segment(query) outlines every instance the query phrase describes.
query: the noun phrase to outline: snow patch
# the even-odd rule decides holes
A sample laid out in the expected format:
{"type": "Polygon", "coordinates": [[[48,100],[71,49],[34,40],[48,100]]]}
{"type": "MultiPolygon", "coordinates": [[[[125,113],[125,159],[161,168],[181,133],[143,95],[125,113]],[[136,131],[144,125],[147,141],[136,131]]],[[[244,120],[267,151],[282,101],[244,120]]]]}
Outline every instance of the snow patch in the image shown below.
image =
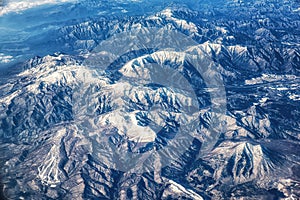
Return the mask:
{"type": "Polygon", "coordinates": [[[169,8],[168,8],[164,10],[157,15],[160,16],[164,17],[168,20],[170,20],[176,23],[177,26],[186,30],[188,30],[192,33],[198,33],[198,31],[197,27],[194,23],[190,22],[188,22],[185,20],[179,19],[174,17],[171,9],[169,8]]]}
{"type": "Polygon", "coordinates": [[[273,82],[285,80],[293,80],[298,79],[300,78],[294,75],[283,75],[267,74],[263,74],[261,75],[263,76],[254,78],[246,80],[245,79],[245,84],[248,85],[260,84],[262,83],[273,82]]]}
{"type": "Polygon", "coordinates": [[[290,99],[296,101],[300,101],[300,95],[294,94],[293,94],[289,96],[290,99]]]}
{"type": "Polygon", "coordinates": [[[172,180],[170,180],[169,179],[168,184],[170,184],[167,189],[163,194],[164,199],[165,198],[168,198],[169,195],[174,195],[174,194],[187,196],[192,199],[197,200],[203,200],[203,198],[195,192],[189,189],[187,189],[183,186],[179,184],[172,180]]]}
{"type": "Polygon", "coordinates": [[[293,10],[293,12],[300,12],[300,7],[298,8],[293,10]]]}
{"type": "MultiPolygon", "coordinates": [[[[14,56],[8,55],[6,55],[2,53],[0,53],[0,63],[8,63],[14,60],[13,57],[14,56]]],[[[1,9],[0,12],[1,14],[1,9]]]]}

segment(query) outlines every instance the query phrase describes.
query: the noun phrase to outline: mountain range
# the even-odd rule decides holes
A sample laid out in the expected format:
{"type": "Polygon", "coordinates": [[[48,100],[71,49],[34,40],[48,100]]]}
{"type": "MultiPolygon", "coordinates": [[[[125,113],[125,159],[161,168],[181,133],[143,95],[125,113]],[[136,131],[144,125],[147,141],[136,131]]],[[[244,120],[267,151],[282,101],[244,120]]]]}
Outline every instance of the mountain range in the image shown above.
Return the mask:
{"type": "Polygon", "coordinates": [[[7,40],[0,40],[1,63],[0,102],[0,179],[3,196],[8,199],[294,199],[300,198],[300,91],[300,34],[299,1],[229,1],[173,3],[161,6],[155,3],[115,1],[110,9],[107,2],[89,1],[31,8],[20,14],[12,13],[4,14],[1,20],[10,22],[13,17],[19,20],[26,15],[29,19],[18,36],[13,30],[6,33],[1,30],[0,35],[9,36],[7,40]],[[136,45],[137,39],[123,42],[133,32],[132,38],[142,36],[142,46],[136,45]],[[61,19],[61,10],[70,11],[69,18],[61,19]],[[34,20],[35,15],[48,15],[45,19],[34,20]],[[194,58],[201,67],[201,71],[193,64],[194,58]],[[77,18],[76,12],[85,12],[77,18]],[[111,52],[120,53],[116,58],[111,52]],[[137,6],[143,9],[135,12],[137,6]]]}

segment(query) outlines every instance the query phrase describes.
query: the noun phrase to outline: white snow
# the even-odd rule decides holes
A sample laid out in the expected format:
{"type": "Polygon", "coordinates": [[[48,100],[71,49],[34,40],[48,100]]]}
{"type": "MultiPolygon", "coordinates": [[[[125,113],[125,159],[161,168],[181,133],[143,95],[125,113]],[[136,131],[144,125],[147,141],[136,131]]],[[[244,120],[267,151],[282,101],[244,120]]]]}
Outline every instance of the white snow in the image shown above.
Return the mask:
{"type": "MultiPolygon", "coordinates": [[[[199,46],[201,50],[202,48],[202,51],[207,53],[209,53],[207,54],[211,56],[213,51],[214,53],[215,51],[216,55],[220,54],[221,50],[221,46],[222,47],[220,44],[212,43],[208,41],[204,43],[199,45],[198,48],[199,46]]],[[[202,52],[198,53],[201,55],[202,52]]],[[[193,46],[192,48],[194,48],[193,46]]]]}
{"type": "Polygon", "coordinates": [[[293,94],[289,96],[290,99],[296,101],[300,101],[300,95],[294,94],[293,94]]]}
{"type": "Polygon", "coordinates": [[[228,32],[225,27],[222,27],[216,26],[216,30],[220,31],[223,35],[224,34],[228,33],[228,32]]]}
{"type": "Polygon", "coordinates": [[[293,10],[293,12],[300,12],[300,7],[298,8],[293,10]]]}
{"type": "Polygon", "coordinates": [[[147,127],[139,126],[135,117],[135,112],[127,113],[126,113],[120,109],[121,110],[115,110],[106,115],[100,116],[100,121],[101,125],[105,126],[109,125],[117,128],[119,132],[118,133],[122,135],[127,135],[130,140],[140,142],[145,142],[154,141],[156,134],[150,127],[147,127]]]}
{"type": "Polygon", "coordinates": [[[260,103],[254,103],[254,105],[260,105],[258,104],[262,105],[266,103],[268,99],[269,101],[269,98],[268,97],[264,97],[260,99],[259,102],[260,103]]]}
{"type": "Polygon", "coordinates": [[[168,101],[176,103],[179,105],[191,106],[195,103],[192,98],[179,93],[174,92],[170,89],[164,88],[160,88],[156,90],[142,86],[134,86],[127,82],[119,82],[112,85],[108,85],[102,88],[102,92],[108,92],[112,100],[112,104],[114,105],[114,109],[110,112],[104,115],[101,115],[99,120],[100,126],[108,126],[114,127],[118,129],[120,134],[128,136],[129,140],[140,142],[149,142],[154,141],[157,131],[152,129],[148,126],[144,127],[139,125],[135,115],[141,111],[137,109],[133,111],[129,112],[125,112],[126,106],[128,103],[126,98],[128,98],[133,102],[138,104],[149,105],[149,100],[157,106],[150,108],[146,113],[149,120],[153,122],[153,123],[162,127],[165,125],[166,118],[172,115],[176,121],[183,125],[196,119],[198,115],[195,113],[191,115],[184,112],[184,110],[180,110],[183,112],[177,113],[168,111],[160,104],[164,102],[161,96],[163,94],[167,96],[168,101]],[[150,98],[147,101],[146,97],[150,98]]]}
{"type": "Polygon", "coordinates": [[[279,91],[285,91],[290,89],[286,87],[277,87],[279,88],[275,88],[279,91]]]}
{"type": "MultiPolygon", "coordinates": [[[[261,145],[257,144],[251,144],[246,142],[242,142],[237,144],[230,141],[226,141],[213,151],[213,154],[218,155],[222,155],[226,163],[230,158],[234,157],[234,163],[232,169],[233,172],[238,172],[238,174],[234,173],[233,176],[235,183],[241,183],[246,182],[257,178],[258,177],[267,177],[270,172],[272,167],[273,167],[273,163],[267,157],[263,152],[261,145]],[[250,158],[251,166],[253,166],[252,173],[248,173],[244,174],[244,170],[247,172],[246,166],[248,165],[244,159],[243,158],[243,154],[247,154],[250,158]],[[240,166],[242,160],[244,160],[242,163],[242,166],[240,166]],[[239,171],[236,169],[242,167],[239,171]]],[[[225,169],[226,165],[222,165],[215,174],[216,179],[220,178],[222,171],[225,169]]]]}
{"type": "Polygon", "coordinates": [[[172,10],[169,8],[166,9],[161,12],[161,15],[163,15],[169,18],[171,18],[173,14],[172,15],[172,10]]]}
{"type": "Polygon", "coordinates": [[[229,46],[228,49],[232,52],[241,54],[242,53],[246,52],[247,51],[247,47],[244,47],[239,45],[235,45],[233,46],[229,46]]]}
{"type": "Polygon", "coordinates": [[[293,80],[298,79],[300,78],[294,75],[283,75],[267,74],[263,74],[261,75],[263,76],[254,78],[246,80],[245,79],[245,84],[248,85],[259,84],[267,82],[272,82],[284,80],[293,80]]]}
{"type": "MultiPolygon", "coordinates": [[[[51,187],[56,187],[57,184],[60,183],[59,173],[61,173],[58,166],[60,161],[60,153],[59,155],[60,149],[59,151],[60,147],[58,144],[53,144],[53,145],[44,160],[44,161],[41,166],[38,167],[38,178],[40,178],[43,184],[49,185],[51,187]]],[[[59,143],[61,138],[65,135],[67,129],[63,128],[62,129],[57,131],[57,135],[54,138],[54,142],[55,142],[59,143]]]]}
{"type": "Polygon", "coordinates": [[[166,191],[164,192],[163,197],[167,198],[167,195],[172,194],[186,195],[190,198],[194,199],[195,200],[203,200],[203,199],[200,195],[193,191],[189,189],[187,189],[181,185],[172,180],[169,180],[168,183],[170,184],[166,191]]]}
{"type": "MultiPolygon", "coordinates": [[[[197,33],[198,31],[197,27],[194,23],[190,22],[185,21],[187,20],[178,19],[174,17],[171,9],[169,8],[168,8],[164,10],[159,13],[158,16],[160,16],[164,17],[168,20],[170,20],[176,23],[177,26],[182,28],[186,30],[188,30],[192,33],[197,33]]],[[[154,19],[153,17],[152,19],[154,19]]]]}
{"type": "Polygon", "coordinates": [[[0,103],[6,103],[4,104],[9,105],[14,98],[21,94],[21,90],[18,90],[9,95],[4,97],[5,98],[0,99],[0,103]]]}
{"type": "MultiPolygon", "coordinates": [[[[0,53],[0,63],[8,63],[12,61],[13,61],[13,56],[9,55],[6,55],[2,53],[0,53]]],[[[1,13],[1,9],[0,11],[1,13]]]]}

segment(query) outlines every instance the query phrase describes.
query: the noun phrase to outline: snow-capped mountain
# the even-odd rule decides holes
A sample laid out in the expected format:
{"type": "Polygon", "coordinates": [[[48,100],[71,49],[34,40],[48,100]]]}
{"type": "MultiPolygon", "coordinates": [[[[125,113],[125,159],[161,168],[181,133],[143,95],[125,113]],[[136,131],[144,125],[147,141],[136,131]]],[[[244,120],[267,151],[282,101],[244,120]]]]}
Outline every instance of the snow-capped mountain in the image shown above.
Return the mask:
{"type": "MultiPolygon", "coordinates": [[[[293,11],[299,3],[295,1],[218,1],[181,5],[172,4],[154,12],[148,9],[143,14],[133,13],[133,9],[122,0],[113,3],[120,8],[112,8],[111,16],[96,11],[100,6],[95,0],[58,6],[76,13],[90,4],[91,17],[65,18],[54,22],[52,18],[55,14],[51,13],[44,23],[27,26],[19,36],[11,35],[15,40],[0,41],[3,61],[0,90],[0,148],[3,153],[0,157],[0,183],[3,196],[9,199],[279,199],[300,198],[299,175],[300,168],[299,135],[300,100],[299,85],[300,56],[299,41],[299,13],[293,11]],[[20,48],[24,48],[24,55],[20,55],[20,48]],[[114,15],[113,9],[120,11],[114,15]],[[127,37],[135,38],[128,42],[127,37]]],[[[11,14],[4,14],[2,19],[9,20],[11,14]]],[[[107,1],[100,5],[106,9],[107,1]]],[[[23,15],[35,16],[24,11],[23,15]]],[[[138,1],[132,6],[143,4],[138,1]]]]}

